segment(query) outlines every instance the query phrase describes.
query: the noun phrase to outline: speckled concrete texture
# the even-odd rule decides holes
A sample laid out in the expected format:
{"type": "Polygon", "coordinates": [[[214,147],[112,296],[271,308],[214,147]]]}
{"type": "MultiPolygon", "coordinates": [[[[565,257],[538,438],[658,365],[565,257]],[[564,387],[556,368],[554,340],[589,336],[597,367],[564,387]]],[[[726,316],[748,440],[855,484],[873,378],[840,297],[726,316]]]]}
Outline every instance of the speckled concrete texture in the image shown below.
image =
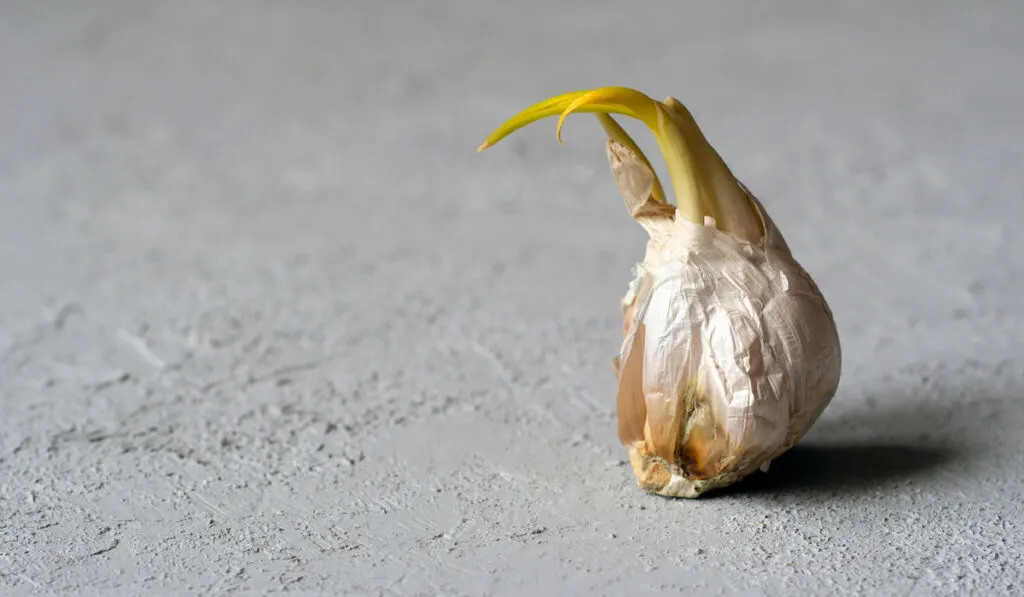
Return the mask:
{"type": "MultiPolygon", "coordinates": [[[[0,15],[0,593],[72,595],[262,594],[284,590],[306,595],[1024,595],[1024,254],[1019,224],[1024,216],[1024,4],[1016,1],[661,2],[436,0],[432,2],[2,0],[0,15]],[[483,137],[514,112],[551,94],[601,85],[626,85],[684,101],[737,174],[759,195],[834,308],[846,357],[840,392],[819,423],[795,450],[745,485],[697,501],[665,500],[639,492],[615,435],[613,357],[622,333],[618,302],[643,251],[644,233],[627,215],[606,167],[601,130],[588,115],[570,118],[559,148],[552,119],[532,126],[483,154],[474,153],[483,137]]],[[[644,147],[654,147],[645,130],[630,123],[644,147]]]]}

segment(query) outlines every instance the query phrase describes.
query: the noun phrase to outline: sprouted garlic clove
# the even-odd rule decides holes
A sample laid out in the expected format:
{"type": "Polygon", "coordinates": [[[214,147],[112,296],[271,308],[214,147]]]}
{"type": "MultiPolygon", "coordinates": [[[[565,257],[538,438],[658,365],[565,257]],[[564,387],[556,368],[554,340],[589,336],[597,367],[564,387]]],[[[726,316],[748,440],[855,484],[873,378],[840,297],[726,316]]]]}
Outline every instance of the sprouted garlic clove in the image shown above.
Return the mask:
{"type": "Polygon", "coordinates": [[[541,102],[506,121],[478,148],[482,151],[531,122],[558,115],[558,140],[566,117],[573,112],[594,112],[609,139],[606,151],[613,177],[630,214],[649,234],[646,253],[622,302],[623,342],[613,363],[617,381],[618,437],[627,449],[639,487],[656,494],[691,498],[735,482],[759,469],[767,472],[768,464],[801,438],[829,404],[838,387],[842,353],[832,313],[812,278],[799,264],[761,203],[738,181],[702,133],[688,109],[673,97],[660,102],[625,86],[567,93],[541,102]],[[667,165],[676,201],[670,204],[648,158],[610,114],[619,114],[640,120],[652,131],[667,165]]]}

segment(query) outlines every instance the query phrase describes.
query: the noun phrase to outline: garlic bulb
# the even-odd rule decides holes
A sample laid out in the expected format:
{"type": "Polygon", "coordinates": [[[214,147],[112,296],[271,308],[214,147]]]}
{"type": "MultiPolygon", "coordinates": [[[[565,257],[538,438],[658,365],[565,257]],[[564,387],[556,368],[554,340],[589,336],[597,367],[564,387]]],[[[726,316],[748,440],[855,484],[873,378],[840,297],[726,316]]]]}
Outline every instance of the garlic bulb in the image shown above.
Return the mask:
{"type": "Polygon", "coordinates": [[[614,363],[618,381],[618,436],[628,451],[639,488],[665,496],[696,497],[707,491],[728,485],[767,465],[797,442],[824,411],[838,388],[841,365],[840,343],[831,311],[815,283],[797,261],[760,202],[734,176],[703,135],[689,111],[674,97],[660,103],[631,88],[608,87],[566,94],[541,102],[508,120],[478,148],[482,151],[516,130],[539,119],[560,114],[557,138],[567,114],[583,111],[595,113],[608,136],[607,154],[615,180],[631,216],[650,233],[645,256],[622,302],[623,342],[614,363]],[[647,157],[610,115],[616,113],[639,119],[651,129],[667,163],[676,196],[675,206],[669,203],[647,157]]]}

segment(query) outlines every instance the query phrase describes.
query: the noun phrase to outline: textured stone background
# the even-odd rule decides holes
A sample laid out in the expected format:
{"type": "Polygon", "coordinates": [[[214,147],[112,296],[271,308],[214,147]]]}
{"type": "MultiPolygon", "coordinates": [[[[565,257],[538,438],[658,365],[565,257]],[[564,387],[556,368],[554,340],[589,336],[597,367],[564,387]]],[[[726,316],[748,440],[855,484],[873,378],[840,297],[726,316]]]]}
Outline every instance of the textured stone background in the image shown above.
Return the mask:
{"type": "Polygon", "coordinates": [[[210,594],[233,591],[424,595],[715,594],[1007,595],[1024,593],[1024,302],[1020,220],[1024,213],[1024,4],[1016,1],[673,2],[435,0],[431,2],[2,0],[0,12],[0,593],[73,595],[210,594]],[[623,84],[686,102],[738,175],[760,196],[833,305],[844,344],[844,378],[835,402],[800,446],[747,486],[701,501],[667,501],[637,491],[615,434],[612,359],[620,334],[618,301],[643,250],[644,232],[628,218],[606,169],[602,133],[589,116],[568,120],[561,149],[551,120],[532,126],[481,156],[474,148],[493,127],[532,102],[566,90],[623,84]]]}

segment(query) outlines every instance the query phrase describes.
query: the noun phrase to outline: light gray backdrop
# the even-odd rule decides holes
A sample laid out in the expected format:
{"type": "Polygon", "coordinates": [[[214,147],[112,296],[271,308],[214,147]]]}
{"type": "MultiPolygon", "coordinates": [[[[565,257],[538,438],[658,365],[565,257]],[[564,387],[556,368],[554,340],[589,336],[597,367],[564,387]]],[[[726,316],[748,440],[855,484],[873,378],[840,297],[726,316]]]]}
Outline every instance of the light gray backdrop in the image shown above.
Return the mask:
{"type": "MultiPolygon", "coordinates": [[[[795,595],[1021,595],[1022,591],[1024,335],[1024,145],[1024,4],[1015,1],[719,2],[491,1],[5,1],[0,4],[0,587],[4,594],[208,594],[288,589],[309,594],[496,595],[795,595]],[[474,149],[489,131],[521,108],[558,92],[603,85],[626,85],[685,102],[738,175],[760,196],[832,304],[846,351],[841,389],[830,409],[798,449],[749,486],[701,501],[667,501],[640,493],[615,436],[613,357],[620,337],[619,300],[643,251],[644,233],[626,214],[606,168],[602,133],[589,115],[568,119],[561,149],[548,119],[479,156],[474,149]]],[[[654,147],[644,128],[629,124],[646,148],[654,147]]]]}

